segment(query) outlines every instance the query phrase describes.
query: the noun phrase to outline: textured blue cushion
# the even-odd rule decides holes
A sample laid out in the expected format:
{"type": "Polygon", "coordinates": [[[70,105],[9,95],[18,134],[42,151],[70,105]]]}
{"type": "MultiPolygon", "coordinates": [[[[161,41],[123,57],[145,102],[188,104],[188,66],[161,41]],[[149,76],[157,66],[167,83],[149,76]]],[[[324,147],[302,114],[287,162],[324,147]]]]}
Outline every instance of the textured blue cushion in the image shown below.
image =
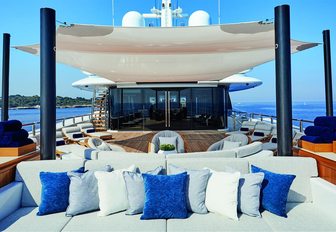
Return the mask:
{"type": "Polygon", "coordinates": [[[336,117],[334,116],[322,116],[320,117],[316,117],[314,121],[314,125],[317,126],[328,127],[334,130],[336,130],[336,117]]]}
{"type": "Polygon", "coordinates": [[[187,196],[187,180],[188,176],[186,172],[181,174],[164,176],[165,175],[158,175],[142,174],[144,179],[145,191],[145,201],[143,213],[140,220],[154,219],[187,218],[188,213],[187,210],[187,204],[186,200],[187,196]]]}
{"type": "Polygon", "coordinates": [[[287,217],[286,208],[287,198],[290,187],[292,183],[296,176],[295,175],[281,174],[271,172],[252,165],[251,166],[251,170],[253,173],[262,172],[265,174],[264,179],[262,183],[261,194],[260,199],[261,197],[261,204],[262,208],[270,212],[282,217],[287,217]]]}
{"type": "MultiPolygon", "coordinates": [[[[124,171],[123,174],[126,186],[127,192],[127,197],[129,202],[129,206],[126,212],[126,215],[133,215],[142,213],[143,211],[145,199],[145,193],[143,177],[142,177],[141,173],[132,172],[124,171]]],[[[147,172],[145,173],[147,174],[158,175],[162,173],[163,168],[164,167],[160,166],[155,169],[147,172]]]]}
{"type": "MultiPolygon", "coordinates": [[[[70,180],[68,176],[67,177],[67,172],[40,172],[40,180],[42,185],[41,196],[41,203],[39,206],[39,210],[37,214],[39,216],[65,211],[68,207],[69,191],[70,180]]],[[[74,171],[75,172],[84,173],[84,167],[74,171]]]]}
{"type": "Polygon", "coordinates": [[[87,148],[89,149],[85,149],[84,152],[84,156],[85,160],[92,160],[92,152],[97,150],[95,149],[87,148]]]}
{"type": "Polygon", "coordinates": [[[249,128],[246,128],[242,127],[241,126],[240,131],[249,131],[249,128]]]}

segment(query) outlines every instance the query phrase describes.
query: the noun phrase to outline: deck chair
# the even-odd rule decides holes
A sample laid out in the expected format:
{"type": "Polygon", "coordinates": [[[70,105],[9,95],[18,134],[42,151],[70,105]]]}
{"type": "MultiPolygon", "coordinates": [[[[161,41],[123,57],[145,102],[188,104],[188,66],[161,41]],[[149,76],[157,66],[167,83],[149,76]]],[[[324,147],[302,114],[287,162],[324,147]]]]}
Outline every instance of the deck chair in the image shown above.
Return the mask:
{"type": "Polygon", "coordinates": [[[71,143],[75,143],[82,142],[89,137],[85,137],[83,133],[82,133],[80,128],[76,126],[72,126],[74,127],[66,127],[62,128],[62,132],[68,142],[69,141],[71,143]]]}
{"type": "Polygon", "coordinates": [[[118,151],[125,152],[125,151],[122,147],[117,145],[109,144],[105,142],[101,139],[97,138],[89,138],[87,142],[88,146],[93,149],[95,149],[101,151],[118,151]]]}
{"type": "Polygon", "coordinates": [[[174,142],[177,144],[174,144],[176,149],[177,153],[184,153],[184,141],[180,134],[176,133],[178,132],[167,130],[163,130],[165,131],[161,131],[154,135],[150,144],[149,143],[149,147],[148,151],[152,153],[158,153],[158,152],[160,149],[160,140],[163,140],[159,138],[171,138],[176,140],[174,142]]]}
{"type": "Polygon", "coordinates": [[[266,122],[262,122],[262,121],[257,123],[253,132],[250,138],[252,142],[259,141],[266,139],[270,137],[273,129],[274,128],[272,124],[266,122]]]}
{"type": "Polygon", "coordinates": [[[243,134],[247,135],[253,132],[253,130],[254,130],[257,123],[256,121],[244,121],[241,126],[241,128],[237,131],[233,131],[225,133],[228,135],[239,134],[243,134]]]}
{"type": "Polygon", "coordinates": [[[56,131],[56,146],[61,146],[66,144],[66,140],[65,142],[62,132],[63,131],[56,131]]]}
{"type": "Polygon", "coordinates": [[[225,141],[241,143],[236,145],[240,146],[244,146],[248,144],[249,140],[247,136],[243,134],[233,134],[211,145],[207,150],[207,151],[211,151],[226,150],[234,148],[232,143],[225,143],[227,142],[225,141]]]}
{"type": "Polygon", "coordinates": [[[112,139],[112,135],[111,133],[102,131],[103,132],[96,132],[93,124],[91,123],[79,123],[81,124],[77,124],[77,125],[84,134],[85,135],[91,137],[99,138],[104,140],[111,139],[112,139]]]}

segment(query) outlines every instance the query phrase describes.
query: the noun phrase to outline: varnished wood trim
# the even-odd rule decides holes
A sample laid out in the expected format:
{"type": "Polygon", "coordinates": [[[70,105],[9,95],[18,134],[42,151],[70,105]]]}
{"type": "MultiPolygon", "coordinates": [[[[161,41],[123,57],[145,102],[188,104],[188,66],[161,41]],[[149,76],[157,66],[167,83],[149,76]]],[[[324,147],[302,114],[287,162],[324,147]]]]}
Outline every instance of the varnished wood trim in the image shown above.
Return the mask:
{"type": "Polygon", "coordinates": [[[318,173],[319,177],[320,177],[334,184],[336,184],[336,161],[331,160],[308,151],[297,148],[294,148],[293,150],[295,155],[303,157],[309,157],[313,158],[317,161],[318,173]]]}
{"type": "Polygon", "coordinates": [[[22,161],[34,160],[38,160],[40,159],[40,155],[39,151],[35,151],[26,155],[23,155],[17,158],[4,163],[0,164],[0,187],[4,186],[10,183],[15,180],[16,165],[22,161]]]}

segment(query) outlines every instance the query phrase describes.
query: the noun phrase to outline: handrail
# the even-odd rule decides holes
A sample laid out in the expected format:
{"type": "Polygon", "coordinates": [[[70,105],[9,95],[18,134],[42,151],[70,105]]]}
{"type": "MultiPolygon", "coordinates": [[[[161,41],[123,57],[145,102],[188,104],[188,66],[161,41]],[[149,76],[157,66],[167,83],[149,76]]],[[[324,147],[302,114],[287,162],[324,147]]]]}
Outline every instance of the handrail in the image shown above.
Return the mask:
{"type": "MultiPolygon", "coordinates": [[[[65,125],[66,120],[68,120],[72,119],[72,123],[75,124],[76,122],[76,118],[81,118],[81,122],[85,121],[84,120],[84,117],[86,117],[88,116],[89,121],[92,117],[92,115],[90,114],[86,114],[82,115],[78,115],[69,117],[60,118],[56,119],[56,123],[58,122],[62,122],[62,126],[66,126],[65,125]]],[[[37,125],[41,123],[39,120],[38,122],[34,122],[26,123],[22,125],[23,127],[27,126],[31,126],[32,130],[32,134],[35,135],[36,135],[36,125],[37,125]]]]}
{"type": "MultiPolygon", "coordinates": [[[[237,112],[238,114],[242,114],[245,116],[250,120],[254,119],[256,117],[254,116],[259,116],[261,122],[262,121],[265,119],[263,118],[269,118],[272,125],[274,123],[274,119],[277,119],[277,117],[273,115],[264,114],[260,113],[256,113],[252,112],[252,113],[236,110],[232,110],[231,112],[233,113],[234,121],[234,128],[235,128],[237,112]]],[[[299,122],[299,128],[300,132],[303,132],[304,128],[304,123],[314,123],[314,121],[305,119],[299,119],[293,118],[292,121],[295,122],[293,121],[299,122]]]]}

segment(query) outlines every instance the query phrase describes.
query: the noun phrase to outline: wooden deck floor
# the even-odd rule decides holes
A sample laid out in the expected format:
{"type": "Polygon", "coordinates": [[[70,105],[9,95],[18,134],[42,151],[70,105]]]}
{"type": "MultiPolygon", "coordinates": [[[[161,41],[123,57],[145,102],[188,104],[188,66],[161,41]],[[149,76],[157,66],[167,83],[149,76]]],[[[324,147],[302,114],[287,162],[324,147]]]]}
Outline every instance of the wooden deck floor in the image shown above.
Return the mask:
{"type": "MultiPolygon", "coordinates": [[[[156,132],[113,132],[113,139],[106,141],[112,144],[120,145],[128,152],[148,152],[148,144],[152,139],[152,138],[156,132]]],[[[212,131],[177,131],[181,135],[185,142],[185,148],[186,152],[193,152],[206,151],[209,146],[214,143],[224,138],[224,132],[212,131]]]]}

